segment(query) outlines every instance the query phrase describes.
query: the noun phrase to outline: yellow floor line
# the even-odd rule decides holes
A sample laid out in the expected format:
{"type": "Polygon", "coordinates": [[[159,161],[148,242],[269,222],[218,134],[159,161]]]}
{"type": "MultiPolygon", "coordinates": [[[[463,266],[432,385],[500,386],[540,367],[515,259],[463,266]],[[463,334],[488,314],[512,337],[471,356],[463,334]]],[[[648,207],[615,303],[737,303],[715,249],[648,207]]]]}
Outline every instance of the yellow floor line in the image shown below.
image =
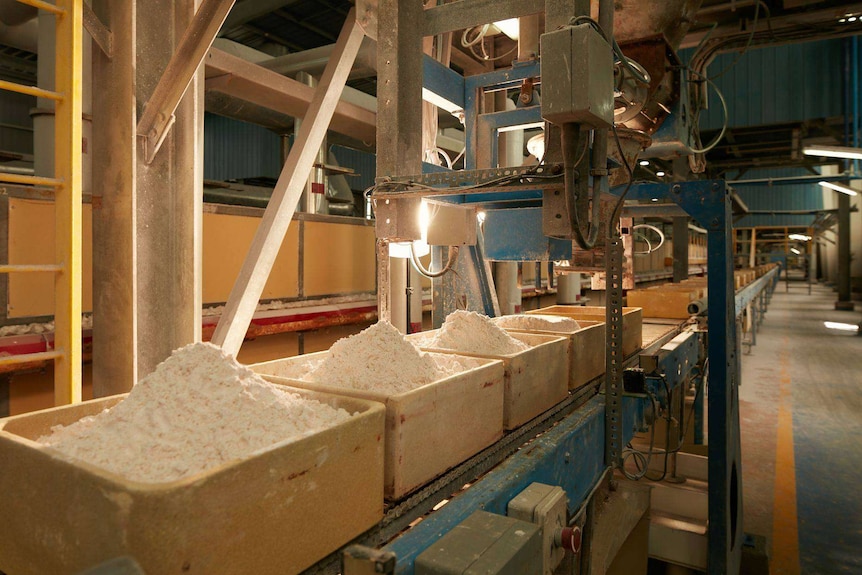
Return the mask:
{"type": "MultiPolygon", "coordinates": [[[[788,352],[781,352],[780,357],[779,406],[775,469],[772,554],[770,568],[770,575],[792,575],[800,573],[797,511],[792,409],[792,391],[789,365],[790,359],[788,352]]],[[[787,349],[788,342],[785,338],[784,348],[787,349]]]]}

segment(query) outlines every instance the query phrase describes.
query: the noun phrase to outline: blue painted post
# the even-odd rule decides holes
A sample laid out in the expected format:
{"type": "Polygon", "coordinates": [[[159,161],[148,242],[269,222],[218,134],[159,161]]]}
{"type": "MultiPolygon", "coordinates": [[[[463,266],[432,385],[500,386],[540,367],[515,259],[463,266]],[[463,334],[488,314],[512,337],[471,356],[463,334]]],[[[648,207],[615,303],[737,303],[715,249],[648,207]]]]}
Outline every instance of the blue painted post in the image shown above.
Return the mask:
{"type": "Polygon", "coordinates": [[[732,241],[731,199],[724,185],[713,183],[709,199],[706,220],[700,222],[708,229],[708,286],[711,304],[708,310],[708,356],[710,360],[708,421],[709,435],[709,574],[738,573],[740,568],[742,535],[742,497],[738,402],[736,313],[733,266],[731,257],[732,241]]]}

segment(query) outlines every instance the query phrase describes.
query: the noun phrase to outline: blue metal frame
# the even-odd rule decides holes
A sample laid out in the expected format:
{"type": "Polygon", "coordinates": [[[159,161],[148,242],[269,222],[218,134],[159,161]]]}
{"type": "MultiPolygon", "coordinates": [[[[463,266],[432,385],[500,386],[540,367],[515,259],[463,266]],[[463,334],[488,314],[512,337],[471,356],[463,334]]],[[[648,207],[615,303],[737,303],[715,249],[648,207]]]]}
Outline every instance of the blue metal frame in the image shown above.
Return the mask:
{"type": "MultiPolygon", "coordinates": [[[[550,485],[560,485],[566,492],[570,511],[575,511],[585,499],[604,473],[604,397],[596,396],[571,415],[504,462],[477,482],[468,490],[449,501],[446,505],[400,536],[383,549],[395,553],[397,558],[396,574],[412,575],[416,557],[478,509],[507,516],[507,503],[532,483],[539,482],[550,485]]],[[[635,431],[645,425],[646,410],[649,402],[642,398],[625,397],[623,403],[625,442],[631,441],[635,431]]]]}
{"type": "MultiPolygon", "coordinates": [[[[732,253],[732,220],[730,191],[723,180],[703,180],[668,184],[633,184],[626,199],[671,201],[683,208],[701,227],[707,229],[709,306],[708,311],[708,355],[710,359],[708,419],[709,437],[709,497],[709,574],[737,573],[740,567],[743,532],[742,527],[742,496],[738,396],[739,361],[732,253]]],[[[621,194],[623,187],[613,189],[612,193],[621,194]]]]}

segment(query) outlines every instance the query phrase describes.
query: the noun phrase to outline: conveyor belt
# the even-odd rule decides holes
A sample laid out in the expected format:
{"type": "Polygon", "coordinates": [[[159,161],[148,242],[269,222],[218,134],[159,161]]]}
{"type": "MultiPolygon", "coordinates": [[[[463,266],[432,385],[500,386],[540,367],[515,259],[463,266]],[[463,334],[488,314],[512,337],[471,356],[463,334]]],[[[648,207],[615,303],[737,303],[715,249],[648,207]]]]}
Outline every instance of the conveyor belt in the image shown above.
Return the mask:
{"type": "MultiPolygon", "coordinates": [[[[496,443],[399,502],[388,506],[381,522],[375,527],[350,543],[378,548],[389,542],[418,519],[428,514],[439,503],[462,489],[464,485],[474,482],[536,438],[579,410],[599,392],[604,381],[604,376],[600,376],[572,394],[553,408],[507,435],[496,443]]],[[[654,353],[679,333],[686,322],[677,320],[675,324],[656,325],[644,323],[644,345],[642,350],[628,358],[625,364],[628,368],[637,365],[639,355],[643,353],[654,353]]],[[[341,569],[341,550],[338,550],[305,571],[304,575],[338,574],[341,569]]]]}

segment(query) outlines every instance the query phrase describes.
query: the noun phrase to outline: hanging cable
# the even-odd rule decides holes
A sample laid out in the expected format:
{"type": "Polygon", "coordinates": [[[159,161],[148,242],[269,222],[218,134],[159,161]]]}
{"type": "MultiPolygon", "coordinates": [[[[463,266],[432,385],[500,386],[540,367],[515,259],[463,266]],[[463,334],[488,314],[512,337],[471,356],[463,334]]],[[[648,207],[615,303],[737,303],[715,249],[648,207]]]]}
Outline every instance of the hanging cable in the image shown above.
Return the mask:
{"type": "Polygon", "coordinates": [[[432,279],[441,277],[449,272],[457,273],[454,269],[459,254],[460,246],[449,246],[448,260],[444,268],[437,272],[433,272],[429,271],[424,268],[416,255],[413,242],[411,242],[410,250],[411,256],[411,262],[415,270],[421,275],[427,278],[432,279]]]}

